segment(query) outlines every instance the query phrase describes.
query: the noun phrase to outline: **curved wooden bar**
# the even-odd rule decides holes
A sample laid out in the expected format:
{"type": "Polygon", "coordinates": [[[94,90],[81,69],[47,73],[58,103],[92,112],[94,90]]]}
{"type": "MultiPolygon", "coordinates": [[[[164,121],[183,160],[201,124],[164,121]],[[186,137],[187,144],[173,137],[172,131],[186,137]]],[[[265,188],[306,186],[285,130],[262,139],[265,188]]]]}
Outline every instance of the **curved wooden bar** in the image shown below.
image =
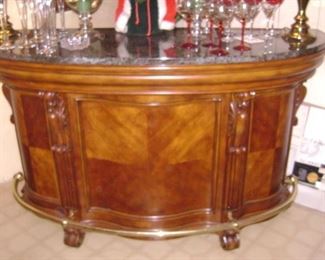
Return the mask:
{"type": "Polygon", "coordinates": [[[290,192],[285,177],[285,172],[292,128],[296,121],[295,114],[306,92],[303,84],[322,62],[325,50],[325,34],[319,33],[320,40],[310,47],[300,51],[281,50],[282,54],[269,60],[247,61],[236,62],[236,57],[230,62],[221,62],[217,59],[202,62],[202,57],[192,62],[177,58],[136,65],[131,61],[115,64],[109,60],[91,63],[78,63],[73,60],[60,63],[60,56],[42,60],[31,57],[9,56],[0,53],[0,77],[4,83],[5,93],[12,107],[23,164],[25,184],[21,194],[18,190],[15,196],[21,204],[38,214],[63,223],[65,234],[65,244],[78,247],[82,242],[85,229],[104,230],[112,233],[131,237],[159,239],[203,232],[218,232],[223,249],[232,249],[239,246],[239,229],[250,224],[264,220],[280,212],[292,202],[294,192],[290,192]]]}

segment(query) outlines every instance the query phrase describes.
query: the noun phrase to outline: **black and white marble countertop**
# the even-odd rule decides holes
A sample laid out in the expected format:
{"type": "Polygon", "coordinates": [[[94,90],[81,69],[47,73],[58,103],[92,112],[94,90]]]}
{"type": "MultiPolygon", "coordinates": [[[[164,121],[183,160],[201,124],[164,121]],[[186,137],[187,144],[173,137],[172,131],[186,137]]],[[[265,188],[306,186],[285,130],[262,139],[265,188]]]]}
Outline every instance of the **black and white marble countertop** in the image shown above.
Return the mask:
{"type": "MultiPolygon", "coordinates": [[[[72,51],[62,48],[58,45],[55,52],[50,56],[36,54],[35,49],[26,50],[0,51],[0,59],[5,60],[12,60],[39,63],[94,65],[140,66],[145,65],[159,65],[206,64],[223,64],[253,62],[264,62],[274,60],[280,60],[312,54],[325,50],[325,33],[317,30],[311,32],[317,38],[315,42],[303,48],[297,49],[290,47],[288,43],[283,40],[281,36],[281,31],[277,31],[277,36],[268,41],[263,40],[263,30],[255,30],[255,34],[259,35],[260,41],[251,45],[252,49],[242,53],[233,49],[234,46],[239,44],[239,40],[234,40],[228,44],[223,43],[224,47],[229,50],[229,55],[223,57],[219,57],[211,54],[209,49],[201,46],[202,42],[207,41],[203,38],[199,44],[199,48],[192,50],[185,50],[180,47],[186,38],[186,31],[183,29],[177,29],[171,32],[167,32],[154,36],[150,37],[128,36],[116,33],[113,29],[97,29],[102,37],[94,39],[86,49],[76,51],[72,51]]],[[[239,31],[235,30],[235,34],[239,35],[239,31]]]]}

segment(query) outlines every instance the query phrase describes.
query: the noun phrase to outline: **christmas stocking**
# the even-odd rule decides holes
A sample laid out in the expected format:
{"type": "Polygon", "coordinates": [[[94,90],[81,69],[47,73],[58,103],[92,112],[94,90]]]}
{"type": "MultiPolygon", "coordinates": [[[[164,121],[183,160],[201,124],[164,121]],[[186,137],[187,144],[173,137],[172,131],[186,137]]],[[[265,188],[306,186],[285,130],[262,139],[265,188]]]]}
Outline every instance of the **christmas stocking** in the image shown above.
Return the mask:
{"type": "Polygon", "coordinates": [[[117,32],[126,33],[132,35],[143,35],[148,36],[159,33],[162,30],[173,30],[175,26],[176,7],[175,0],[118,0],[118,5],[116,11],[115,25],[115,29],[117,32]]]}

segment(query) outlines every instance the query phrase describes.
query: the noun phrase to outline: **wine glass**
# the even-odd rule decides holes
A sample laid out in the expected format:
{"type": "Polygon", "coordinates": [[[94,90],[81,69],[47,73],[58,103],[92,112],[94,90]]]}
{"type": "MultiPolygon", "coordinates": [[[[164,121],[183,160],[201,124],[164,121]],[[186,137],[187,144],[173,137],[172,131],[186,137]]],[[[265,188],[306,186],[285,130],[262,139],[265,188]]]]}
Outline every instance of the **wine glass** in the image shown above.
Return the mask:
{"type": "Polygon", "coordinates": [[[246,0],[247,3],[251,5],[251,9],[249,17],[249,22],[250,24],[248,38],[251,40],[255,39],[254,38],[253,28],[255,19],[257,15],[259,12],[262,0],[246,0]]]}
{"type": "Polygon", "coordinates": [[[11,42],[9,38],[9,35],[10,33],[8,29],[8,21],[7,4],[7,0],[4,0],[2,3],[2,7],[0,11],[1,11],[0,16],[0,26],[2,29],[2,43],[0,46],[0,50],[10,50],[14,48],[14,46],[11,42]]]}
{"type": "Polygon", "coordinates": [[[192,49],[197,48],[197,45],[192,42],[191,26],[192,24],[194,11],[195,1],[191,0],[177,0],[177,8],[178,12],[185,21],[187,26],[187,38],[186,42],[181,45],[182,48],[187,49],[192,49]]]}
{"type": "Polygon", "coordinates": [[[217,24],[218,40],[218,44],[217,49],[211,51],[211,55],[212,54],[219,56],[224,56],[229,54],[222,46],[222,40],[224,29],[224,24],[230,21],[228,20],[231,19],[233,11],[233,6],[231,1],[229,0],[214,0],[214,9],[215,21],[217,24]]]}
{"type": "Polygon", "coordinates": [[[208,22],[206,26],[208,29],[208,35],[209,37],[208,42],[207,42],[201,45],[204,47],[210,48],[214,47],[218,47],[217,46],[214,42],[214,36],[215,10],[216,1],[214,0],[207,0],[205,7],[204,14],[208,22]]]}
{"type": "Polygon", "coordinates": [[[223,41],[228,43],[232,41],[232,37],[233,33],[231,31],[231,23],[234,17],[234,6],[236,2],[236,0],[225,0],[224,3],[225,6],[228,10],[228,16],[227,20],[224,21],[224,31],[223,35],[224,35],[223,41]]]}
{"type": "Polygon", "coordinates": [[[265,15],[267,20],[266,25],[266,30],[265,37],[270,37],[274,36],[274,17],[275,13],[283,2],[285,0],[262,0],[262,9],[265,15]]]}
{"type": "Polygon", "coordinates": [[[242,52],[251,50],[251,48],[247,45],[245,44],[244,39],[246,23],[250,16],[251,11],[252,7],[246,0],[236,0],[236,2],[234,6],[234,14],[241,24],[241,39],[240,44],[235,46],[234,49],[242,52]]]}

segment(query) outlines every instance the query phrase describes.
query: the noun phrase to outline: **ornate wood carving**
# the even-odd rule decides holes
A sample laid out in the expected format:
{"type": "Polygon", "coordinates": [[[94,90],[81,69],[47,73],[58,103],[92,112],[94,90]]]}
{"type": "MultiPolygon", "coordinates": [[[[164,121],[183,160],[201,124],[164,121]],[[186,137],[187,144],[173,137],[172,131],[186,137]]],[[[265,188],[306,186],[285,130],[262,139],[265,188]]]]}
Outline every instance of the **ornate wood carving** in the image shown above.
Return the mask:
{"type": "Polygon", "coordinates": [[[68,114],[66,108],[66,103],[64,97],[60,94],[52,92],[39,92],[38,95],[44,97],[45,104],[47,111],[48,123],[50,135],[51,150],[54,154],[60,187],[62,204],[64,206],[65,214],[68,218],[75,219],[78,215],[76,214],[78,207],[78,202],[76,184],[74,176],[74,172],[72,164],[70,142],[71,144],[70,136],[70,132],[68,120],[68,114]]]}
{"type": "Polygon", "coordinates": [[[302,83],[300,86],[296,88],[295,95],[295,103],[294,110],[293,125],[294,126],[298,124],[298,119],[296,115],[298,109],[302,103],[307,93],[307,89],[302,83]]]}
{"type": "Polygon", "coordinates": [[[255,92],[245,92],[243,93],[233,94],[230,101],[228,131],[228,151],[227,168],[226,195],[225,197],[226,201],[225,205],[227,210],[237,210],[242,204],[242,197],[245,175],[249,136],[251,105],[252,100],[256,94],[255,92]]]}

